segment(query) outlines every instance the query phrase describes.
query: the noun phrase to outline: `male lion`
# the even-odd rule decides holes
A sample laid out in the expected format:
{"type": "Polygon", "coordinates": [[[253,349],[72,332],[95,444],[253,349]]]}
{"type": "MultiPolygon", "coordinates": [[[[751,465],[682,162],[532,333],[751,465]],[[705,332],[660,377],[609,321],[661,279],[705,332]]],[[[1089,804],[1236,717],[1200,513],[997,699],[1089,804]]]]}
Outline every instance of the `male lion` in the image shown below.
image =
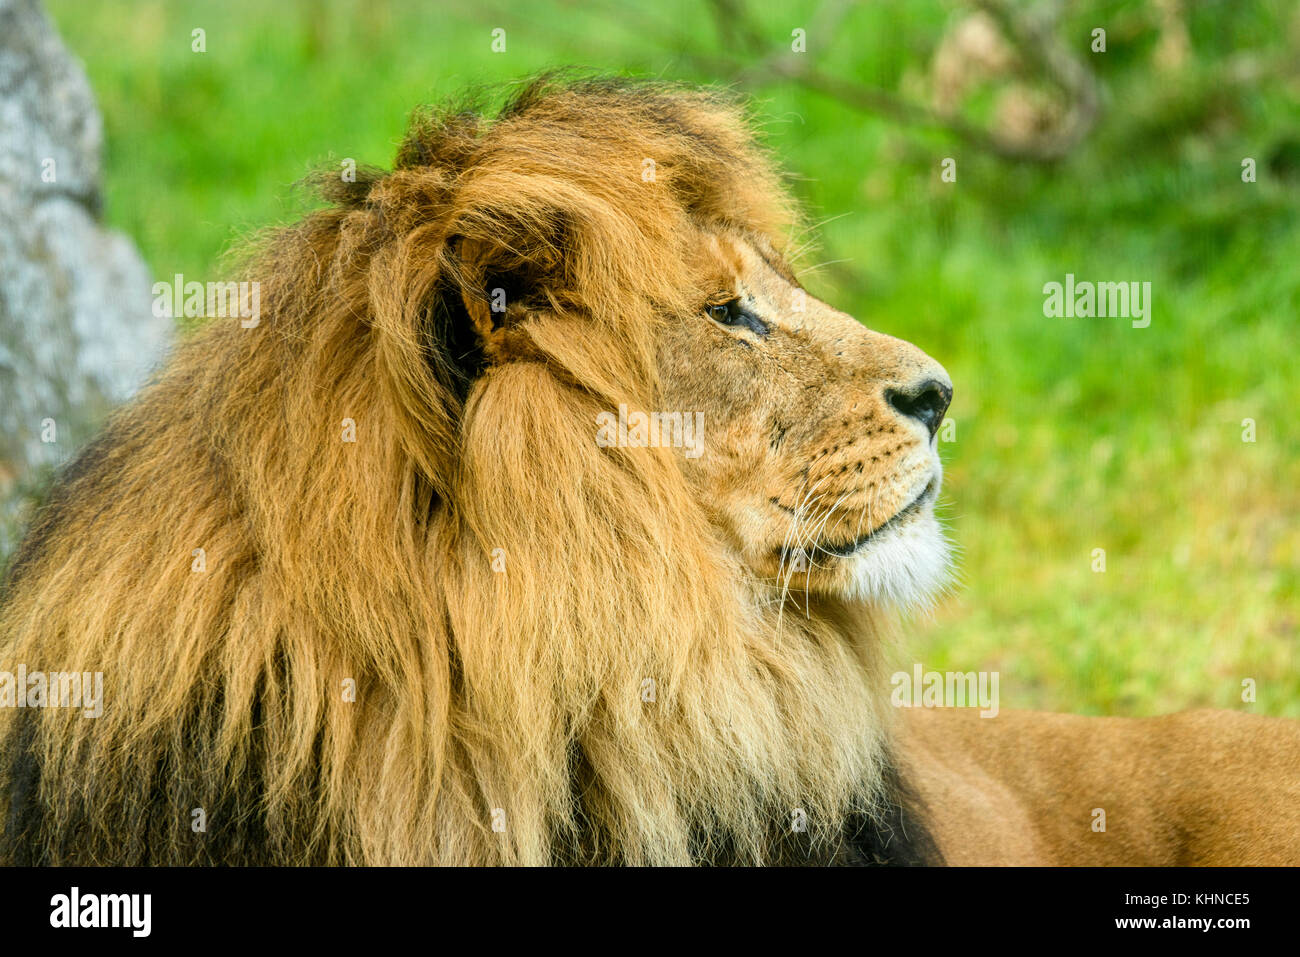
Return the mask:
{"type": "Polygon", "coordinates": [[[922,600],[941,580],[947,555],[932,509],[941,479],[934,435],[953,394],[946,371],[914,346],[871,331],[804,292],[785,257],[792,205],[736,108],[715,94],[624,81],[533,82],[492,118],[462,108],[416,121],[390,172],[327,185],[333,206],[276,235],[249,273],[261,286],[261,322],[216,321],[185,345],[156,383],[116,416],[61,480],[12,564],[0,619],[0,669],[104,673],[102,716],[38,705],[3,708],[3,860],[26,863],[907,863],[991,861],[1232,862],[1298,859],[1300,737],[1291,723],[1228,714],[1134,721],[1009,714],[982,722],[973,712],[896,712],[889,707],[877,610],[922,600]],[[1108,831],[1092,833],[1091,808],[1107,809],[1108,831]]]}

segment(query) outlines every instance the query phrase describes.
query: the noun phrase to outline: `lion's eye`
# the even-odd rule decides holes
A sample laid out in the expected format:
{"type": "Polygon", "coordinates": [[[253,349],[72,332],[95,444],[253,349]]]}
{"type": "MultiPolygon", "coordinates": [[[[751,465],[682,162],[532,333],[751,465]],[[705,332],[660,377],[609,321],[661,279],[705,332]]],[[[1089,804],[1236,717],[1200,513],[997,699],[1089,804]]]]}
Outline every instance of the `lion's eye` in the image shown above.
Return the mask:
{"type": "Polygon", "coordinates": [[[706,307],[705,312],[709,318],[723,325],[747,329],[759,336],[767,336],[769,332],[769,326],[755,314],[745,309],[741,304],[741,300],[737,298],[727,302],[713,304],[706,307]]]}
{"type": "Polygon", "coordinates": [[[723,324],[734,324],[736,315],[739,311],[739,299],[728,302],[710,305],[707,309],[707,313],[711,319],[723,324]]]}

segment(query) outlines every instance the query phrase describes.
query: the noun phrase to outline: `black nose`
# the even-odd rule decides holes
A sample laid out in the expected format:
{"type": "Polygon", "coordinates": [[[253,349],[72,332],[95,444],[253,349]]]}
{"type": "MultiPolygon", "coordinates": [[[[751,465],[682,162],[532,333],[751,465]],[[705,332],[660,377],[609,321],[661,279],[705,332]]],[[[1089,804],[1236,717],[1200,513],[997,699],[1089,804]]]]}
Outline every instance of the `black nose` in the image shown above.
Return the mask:
{"type": "Polygon", "coordinates": [[[935,434],[951,401],[952,395],[951,385],[937,379],[928,379],[907,388],[891,388],[886,390],[885,395],[890,404],[901,414],[919,421],[927,427],[931,437],[935,434]]]}

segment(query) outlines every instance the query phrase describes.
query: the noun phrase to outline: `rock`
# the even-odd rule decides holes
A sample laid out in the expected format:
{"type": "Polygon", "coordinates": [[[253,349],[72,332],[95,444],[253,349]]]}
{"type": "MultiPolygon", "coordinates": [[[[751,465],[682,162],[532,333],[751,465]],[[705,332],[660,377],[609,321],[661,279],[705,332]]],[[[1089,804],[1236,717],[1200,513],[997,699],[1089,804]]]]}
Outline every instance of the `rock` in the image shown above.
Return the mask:
{"type": "Polygon", "coordinates": [[[85,73],[68,53],[37,0],[0,0],[0,489],[0,567],[16,543],[25,514],[51,473],[97,430],[109,408],[133,394],[162,356],[171,332],[171,320],[152,315],[150,274],[130,240],[100,224],[102,124],[85,73]]]}

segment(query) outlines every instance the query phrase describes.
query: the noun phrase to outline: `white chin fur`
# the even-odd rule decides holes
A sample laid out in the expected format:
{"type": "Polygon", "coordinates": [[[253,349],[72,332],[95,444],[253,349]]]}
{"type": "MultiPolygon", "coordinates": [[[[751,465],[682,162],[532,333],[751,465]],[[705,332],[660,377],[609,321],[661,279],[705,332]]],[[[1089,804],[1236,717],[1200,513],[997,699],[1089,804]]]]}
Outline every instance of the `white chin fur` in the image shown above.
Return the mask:
{"type": "Polygon", "coordinates": [[[858,600],[902,608],[927,607],[944,583],[949,566],[949,548],[931,508],[926,508],[901,526],[885,529],[864,548],[846,559],[849,597],[858,600]]]}

